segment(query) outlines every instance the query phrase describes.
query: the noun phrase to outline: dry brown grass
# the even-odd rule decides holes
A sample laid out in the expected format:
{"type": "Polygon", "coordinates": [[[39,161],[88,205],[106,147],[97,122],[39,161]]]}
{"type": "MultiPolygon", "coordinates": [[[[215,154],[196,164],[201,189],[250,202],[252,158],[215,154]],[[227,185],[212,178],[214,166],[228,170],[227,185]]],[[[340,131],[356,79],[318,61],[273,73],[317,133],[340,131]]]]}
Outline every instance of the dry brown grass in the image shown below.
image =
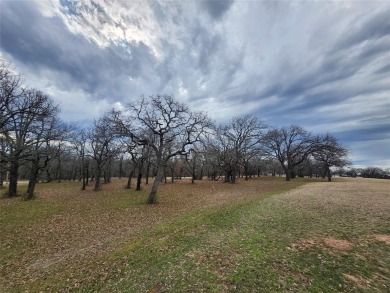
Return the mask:
{"type": "Polygon", "coordinates": [[[124,190],[126,180],[113,180],[109,185],[104,185],[101,191],[94,193],[91,186],[85,191],[80,191],[80,182],[72,182],[41,184],[38,189],[38,196],[34,203],[20,202],[20,199],[0,200],[0,208],[7,209],[7,205],[11,209],[20,204],[25,206],[30,204],[33,210],[36,203],[53,205],[55,209],[46,216],[35,215],[33,219],[14,223],[12,230],[2,230],[1,245],[4,251],[10,251],[13,247],[16,254],[5,258],[0,264],[2,275],[0,279],[0,287],[11,288],[18,285],[32,283],[51,274],[58,272],[65,266],[71,266],[80,271],[86,263],[92,262],[100,256],[105,255],[119,247],[133,235],[152,228],[160,223],[172,220],[188,212],[200,209],[205,210],[218,206],[246,201],[270,192],[280,189],[281,185],[288,185],[284,181],[271,178],[263,178],[246,181],[242,180],[235,185],[205,180],[191,184],[189,180],[178,180],[174,183],[162,184],[159,190],[159,203],[155,205],[144,205],[150,185],[145,187],[144,191],[124,190]]]}

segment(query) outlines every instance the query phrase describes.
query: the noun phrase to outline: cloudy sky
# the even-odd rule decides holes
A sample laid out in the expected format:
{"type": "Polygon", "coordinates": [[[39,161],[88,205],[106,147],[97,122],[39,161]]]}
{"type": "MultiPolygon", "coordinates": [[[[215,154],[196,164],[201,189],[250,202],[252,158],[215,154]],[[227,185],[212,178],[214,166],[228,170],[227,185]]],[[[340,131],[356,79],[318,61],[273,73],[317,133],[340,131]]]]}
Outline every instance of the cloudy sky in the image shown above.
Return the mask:
{"type": "Polygon", "coordinates": [[[148,95],[160,93],[171,94],[189,105],[191,109],[207,111],[213,120],[220,121],[244,114],[256,114],[268,124],[279,127],[297,124],[315,133],[330,132],[352,150],[351,158],[355,166],[369,166],[390,167],[390,1],[307,1],[187,0],[183,1],[67,0],[0,0],[0,57],[13,63],[29,85],[45,91],[61,104],[63,120],[87,123],[109,109],[137,99],[141,94],[148,95]]]}

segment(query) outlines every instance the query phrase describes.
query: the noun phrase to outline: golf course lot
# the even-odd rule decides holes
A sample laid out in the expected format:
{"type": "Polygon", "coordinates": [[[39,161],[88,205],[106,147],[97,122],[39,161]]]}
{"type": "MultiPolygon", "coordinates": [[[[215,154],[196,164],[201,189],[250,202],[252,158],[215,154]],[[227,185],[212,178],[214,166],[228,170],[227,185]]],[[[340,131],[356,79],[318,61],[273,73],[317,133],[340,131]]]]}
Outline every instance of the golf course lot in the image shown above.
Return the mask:
{"type": "MultiPolygon", "coordinates": [[[[39,183],[36,190],[36,199],[24,202],[21,197],[0,199],[0,292],[228,292],[390,292],[390,180],[351,178],[337,178],[330,182],[320,179],[295,179],[287,183],[283,178],[267,176],[248,180],[241,179],[235,184],[204,180],[193,183],[188,179],[162,184],[158,193],[158,205],[145,205],[150,184],[139,191],[124,189],[127,179],[113,179],[112,183],[103,185],[101,191],[93,192],[93,183],[81,192],[81,182],[39,183]]],[[[19,185],[19,192],[24,193],[27,185],[19,185]]]]}

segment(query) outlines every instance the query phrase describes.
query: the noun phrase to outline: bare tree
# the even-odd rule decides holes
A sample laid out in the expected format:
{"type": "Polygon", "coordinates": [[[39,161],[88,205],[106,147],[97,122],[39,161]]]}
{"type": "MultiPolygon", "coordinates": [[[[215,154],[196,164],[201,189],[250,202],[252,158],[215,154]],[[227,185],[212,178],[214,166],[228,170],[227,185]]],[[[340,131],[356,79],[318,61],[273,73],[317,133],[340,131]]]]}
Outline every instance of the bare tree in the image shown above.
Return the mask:
{"type": "Polygon", "coordinates": [[[328,133],[320,138],[320,145],[313,154],[313,157],[325,168],[325,172],[328,178],[328,181],[331,182],[331,172],[330,167],[343,167],[349,164],[348,157],[348,149],[342,146],[335,137],[328,133]]]}
{"type": "Polygon", "coordinates": [[[24,88],[21,87],[21,79],[20,75],[15,72],[11,64],[0,58],[0,138],[1,142],[0,157],[0,175],[1,177],[0,182],[3,187],[3,181],[9,162],[7,154],[9,153],[9,146],[6,137],[10,127],[11,126],[9,122],[15,115],[19,114],[19,110],[25,111],[14,106],[18,99],[22,96],[24,92],[24,88]]]}
{"type": "Polygon", "coordinates": [[[96,165],[95,176],[95,184],[94,191],[98,191],[100,188],[100,183],[104,168],[109,163],[111,159],[118,154],[121,150],[118,145],[114,143],[117,135],[112,126],[110,118],[106,115],[98,120],[94,122],[94,127],[90,130],[89,134],[89,138],[91,145],[91,156],[94,161],[96,165]]]}
{"type": "Polygon", "coordinates": [[[208,149],[210,153],[214,155],[214,163],[218,166],[220,170],[224,175],[224,182],[235,182],[236,174],[235,174],[238,162],[233,142],[227,135],[225,135],[228,130],[228,125],[220,125],[214,128],[214,135],[208,139],[208,149]]]}
{"type": "Polygon", "coordinates": [[[74,133],[72,140],[72,144],[81,164],[81,175],[82,185],[81,190],[85,190],[87,185],[88,176],[88,172],[89,162],[87,156],[89,150],[88,149],[89,143],[90,143],[87,131],[83,129],[81,129],[74,133]]]}
{"type": "Polygon", "coordinates": [[[189,152],[184,155],[184,160],[185,164],[184,165],[186,169],[191,175],[191,184],[192,182],[193,184],[196,179],[202,179],[203,175],[203,170],[205,163],[205,153],[199,145],[194,145],[189,151],[189,152]]]}
{"type": "Polygon", "coordinates": [[[7,155],[8,146],[7,142],[4,136],[2,135],[0,135],[0,189],[3,188],[4,180],[6,179],[7,169],[6,171],[7,164],[6,153],[7,155]]]}
{"type": "Polygon", "coordinates": [[[266,135],[263,141],[264,150],[270,155],[274,156],[280,163],[286,175],[286,181],[290,181],[294,168],[299,165],[311,154],[318,149],[320,141],[318,137],[313,136],[308,132],[299,126],[293,125],[288,128],[284,127],[280,129],[271,129],[266,135]]]}
{"type": "Polygon", "coordinates": [[[390,172],[389,168],[385,169],[384,169],[377,167],[371,166],[369,167],[368,167],[357,170],[357,173],[359,173],[359,175],[365,178],[373,178],[386,179],[390,179],[390,172]]]}
{"type": "Polygon", "coordinates": [[[239,164],[243,166],[244,170],[245,178],[247,181],[249,176],[250,170],[250,163],[254,157],[261,154],[260,142],[264,135],[264,131],[266,127],[265,123],[255,116],[248,115],[232,119],[232,132],[228,135],[232,136],[233,135],[236,152],[239,160],[239,164]]]}
{"type": "Polygon", "coordinates": [[[247,115],[246,116],[233,118],[225,124],[215,128],[214,148],[219,149],[221,161],[225,174],[225,182],[230,182],[235,183],[237,174],[241,166],[243,166],[246,174],[246,179],[248,179],[249,167],[249,162],[260,150],[259,143],[263,135],[263,131],[265,127],[264,123],[255,116],[247,115]]]}
{"type": "Polygon", "coordinates": [[[10,181],[8,195],[14,197],[17,193],[17,184],[19,167],[29,161],[25,159],[30,156],[31,151],[37,143],[37,133],[36,129],[41,127],[42,123],[49,117],[53,116],[58,109],[50,97],[35,89],[30,89],[25,91],[23,95],[12,103],[16,114],[11,116],[7,122],[6,129],[3,134],[9,146],[9,151],[6,156],[9,165],[10,181]]]}
{"type": "Polygon", "coordinates": [[[38,177],[41,170],[45,169],[50,161],[58,157],[61,147],[65,140],[67,140],[71,130],[72,126],[62,123],[55,115],[57,111],[56,107],[52,109],[53,113],[40,120],[34,131],[35,137],[30,154],[27,159],[30,163],[30,176],[26,195],[25,199],[29,200],[33,198],[36,184],[38,181],[38,177]]]}
{"type": "Polygon", "coordinates": [[[126,138],[121,142],[125,150],[130,156],[130,161],[131,167],[126,188],[129,189],[131,188],[131,180],[137,170],[136,192],[141,190],[141,183],[146,162],[148,156],[147,149],[147,145],[140,145],[130,139],[126,138]]]}
{"type": "Polygon", "coordinates": [[[19,74],[17,74],[11,64],[0,58],[0,129],[1,133],[6,132],[9,125],[8,123],[14,116],[18,115],[22,112],[26,112],[27,108],[20,108],[21,104],[18,104],[17,101],[19,99],[25,94],[25,88],[22,87],[21,82],[21,78],[19,74]],[[16,103],[19,107],[15,107],[16,103]]]}
{"type": "Polygon", "coordinates": [[[154,153],[156,160],[157,173],[148,198],[147,203],[152,204],[157,203],[157,191],[164,174],[164,170],[167,163],[172,157],[186,154],[193,143],[199,141],[206,128],[210,126],[210,122],[206,115],[202,113],[195,113],[190,111],[187,106],[179,102],[169,95],[156,95],[147,99],[143,97],[137,102],[129,105],[125,114],[117,113],[115,118],[116,124],[122,134],[127,136],[140,145],[147,145],[154,153]]]}

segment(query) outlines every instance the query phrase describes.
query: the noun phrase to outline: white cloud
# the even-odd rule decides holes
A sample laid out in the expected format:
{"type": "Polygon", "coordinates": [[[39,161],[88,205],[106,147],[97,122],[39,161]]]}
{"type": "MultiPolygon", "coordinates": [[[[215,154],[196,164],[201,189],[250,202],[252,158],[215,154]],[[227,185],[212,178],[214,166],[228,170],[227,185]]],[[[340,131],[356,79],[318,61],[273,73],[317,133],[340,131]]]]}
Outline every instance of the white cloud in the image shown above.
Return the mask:
{"type": "Polygon", "coordinates": [[[65,1],[66,5],[60,6],[60,0],[50,0],[51,5],[47,4],[45,5],[41,4],[44,15],[57,16],[61,18],[67,26],[70,31],[92,41],[98,45],[106,48],[114,43],[121,43],[125,42],[134,43],[144,43],[159,60],[164,57],[164,49],[161,40],[165,37],[163,34],[163,23],[159,23],[156,18],[153,10],[149,1],[128,1],[120,0],[110,1],[109,5],[103,0],[82,0],[84,1],[71,0],[65,1]]]}

